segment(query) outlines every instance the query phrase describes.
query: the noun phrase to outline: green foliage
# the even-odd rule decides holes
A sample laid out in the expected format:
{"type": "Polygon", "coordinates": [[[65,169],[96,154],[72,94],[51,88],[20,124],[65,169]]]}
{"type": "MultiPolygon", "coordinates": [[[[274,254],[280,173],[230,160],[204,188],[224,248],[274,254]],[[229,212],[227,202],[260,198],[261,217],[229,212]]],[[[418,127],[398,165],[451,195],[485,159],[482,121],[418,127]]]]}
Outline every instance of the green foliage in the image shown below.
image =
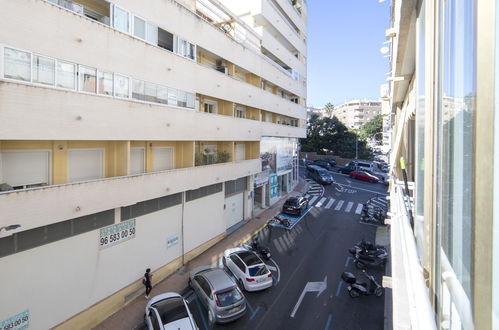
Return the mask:
{"type": "Polygon", "coordinates": [[[382,141],[382,134],[378,134],[382,132],[382,115],[378,115],[364,125],[361,129],[359,135],[360,139],[365,141],[366,140],[374,138],[375,138],[377,142],[382,141]]]}
{"type": "Polygon", "coordinates": [[[230,159],[230,153],[226,151],[218,151],[217,153],[217,157],[216,162],[219,163],[224,163],[229,161],[230,159]]]}
{"type": "Polygon", "coordinates": [[[356,139],[358,139],[358,152],[359,158],[370,159],[372,156],[370,149],[366,146],[366,142],[356,138],[356,133],[348,130],[348,128],[335,117],[329,118],[328,117],[320,118],[315,114],[313,114],[307,124],[307,138],[300,140],[301,144],[301,151],[306,152],[316,152],[319,154],[331,153],[344,158],[355,158],[355,151],[356,139]]]}

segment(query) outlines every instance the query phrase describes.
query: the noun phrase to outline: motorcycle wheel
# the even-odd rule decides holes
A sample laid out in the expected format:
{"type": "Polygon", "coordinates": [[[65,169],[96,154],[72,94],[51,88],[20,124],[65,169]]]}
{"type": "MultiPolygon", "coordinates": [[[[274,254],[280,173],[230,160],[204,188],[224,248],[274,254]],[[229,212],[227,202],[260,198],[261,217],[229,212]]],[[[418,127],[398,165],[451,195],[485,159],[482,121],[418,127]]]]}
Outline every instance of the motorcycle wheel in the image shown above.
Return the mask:
{"type": "Polygon", "coordinates": [[[355,265],[358,269],[364,269],[365,267],[365,266],[362,262],[358,261],[357,262],[356,260],[355,265]]]}
{"type": "Polygon", "coordinates": [[[360,292],[356,289],[352,288],[349,292],[349,294],[352,298],[356,298],[360,296],[360,292]]]}
{"type": "Polygon", "coordinates": [[[382,296],[383,292],[382,288],[381,287],[377,287],[374,292],[374,294],[378,297],[382,296]]]}

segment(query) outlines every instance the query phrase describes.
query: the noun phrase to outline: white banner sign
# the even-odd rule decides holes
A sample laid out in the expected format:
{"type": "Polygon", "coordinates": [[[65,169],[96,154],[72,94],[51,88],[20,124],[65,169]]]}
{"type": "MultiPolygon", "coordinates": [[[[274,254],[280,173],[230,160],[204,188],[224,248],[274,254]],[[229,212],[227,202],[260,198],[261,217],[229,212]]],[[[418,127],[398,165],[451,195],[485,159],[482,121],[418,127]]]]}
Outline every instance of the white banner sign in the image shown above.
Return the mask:
{"type": "Polygon", "coordinates": [[[136,220],[132,219],[116,224],[106,227],[100,229],[100,239],[99,241],[100,245],[100,249],[103,249],[134,238],[135,238],[136,226],[136,220]]]}
{"type": "Polygon", "coordinates": [[[18,330],[27,329],[29,326],[29,310],[27,310],[7,319],[0,322],[0,330],[18,330]]]}

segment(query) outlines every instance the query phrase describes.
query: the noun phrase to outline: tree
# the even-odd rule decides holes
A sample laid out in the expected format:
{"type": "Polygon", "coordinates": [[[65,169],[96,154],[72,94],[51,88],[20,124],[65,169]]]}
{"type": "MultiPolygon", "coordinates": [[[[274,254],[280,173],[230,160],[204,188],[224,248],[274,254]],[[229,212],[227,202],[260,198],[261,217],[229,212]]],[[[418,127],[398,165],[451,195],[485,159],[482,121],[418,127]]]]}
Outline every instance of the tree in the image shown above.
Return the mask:
{"type": "Polygon", "coordinates": [[[378,133],[382,133],[383,125],[383,120],[382,115],[377,115],[363,126],[360,131],[359,136],[361,140],[365,141],[369,139],[374,139],[379,142],[382,140],[382,134],[378,133]]]}
{"type": "Polygon", "coordinates": [[[332,114],[334,109],[334,105],[332,103],[328,102],[325,106],[324,110],[325,110],[328,116],[328,117],[332,117],[332,114]]]}

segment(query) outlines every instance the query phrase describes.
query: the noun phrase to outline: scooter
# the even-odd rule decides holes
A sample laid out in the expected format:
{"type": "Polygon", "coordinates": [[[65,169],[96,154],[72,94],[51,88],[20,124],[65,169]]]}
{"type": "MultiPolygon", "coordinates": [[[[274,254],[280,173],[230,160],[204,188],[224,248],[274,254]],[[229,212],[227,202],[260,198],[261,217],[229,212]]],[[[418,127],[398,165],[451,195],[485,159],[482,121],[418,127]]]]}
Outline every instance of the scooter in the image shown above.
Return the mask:
{"type": "Polygon", "coordinates": [[[281,216],[278,215],[274,216],[273,220],[277,221],[278,222],[284,226],[285,227],[290,227],[291,225],[291,224],[289,220],[290,219],[279,217],[281,216]]]}
{"type": "Polygon", "coordinates": [[[355,275],[349,272],[343,272],[341,276],[343,281],[349,284],[347,288],[349,292],[349,295],[353,298],[359,297],[361,295],[374,295],[378,297],[382,296],[383,292],[381,285],[375,280],[374,276],[370,275],[363,269],[363,274],[369,281],[369,283],[357,282],[355,275]]]}
{"type": "Polygon", "coordinates": [[[375,245],[370,242],[363,240],[359,242],[351,248],[349,248],[349,253],[353,256],[358,253],[370,255],[377,255],[381,254],[387,251],[385,247],[379,245],[375,245]]]}
{"type": "Polygon", "coordinates": [[[366,254],[356,253],[354,257],[354,263],[357,268],[362,269],[366,268],[367,267],[377,267],[384,268],[386,265],[388,258],[388,253],[385,251],[378,255],[374,256],[366,254]]]}
{"type": "Polygon", "coordinates": [[[250,247],[253,251],[258,253],[262,258],[269,260],[271,257],[270,249],[267,247],[260,245],[257,237],[255,236],[252,240],[250,247]]]}

